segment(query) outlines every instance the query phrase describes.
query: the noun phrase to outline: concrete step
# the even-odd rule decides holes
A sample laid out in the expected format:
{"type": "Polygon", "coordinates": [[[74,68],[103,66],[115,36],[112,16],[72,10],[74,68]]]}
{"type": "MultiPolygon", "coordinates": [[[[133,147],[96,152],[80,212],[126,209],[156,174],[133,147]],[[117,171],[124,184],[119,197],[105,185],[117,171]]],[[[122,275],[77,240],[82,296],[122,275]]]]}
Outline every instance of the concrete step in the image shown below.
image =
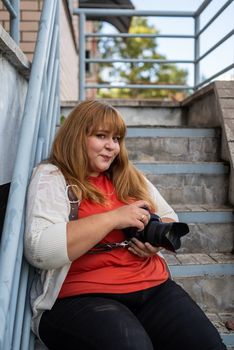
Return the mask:
{"type": "MultiPolygon", "coordinates": [[[[106,102],[117,108],[128,126],[150,125],[151,126],[157,125],[158,126],[163,126],[167,125],[178,126],[183,125],[186,121],[185,117],[183,113],[182,108],[179,102],[164,101],[146,100],[119,100],[107,99],[106,102]]],[[[69,102],[63,102],[61,108],[61,115],[67,116],[73,107],[75,107],[76,103],[67,101],[69,102]]]]}
{"type": "Polygon", "coordinates": [[[227,202],[228,190],[229,166],[223,162],[198,162],[194,163],[190,162],[134,162],[135,166],[143,172],[147,177],[158,189],[165,198],[171,205],[176,204],[211,204],[209,203],[224,204],[227,202]]]}
{"type": "Polygon", "coordinates": [[[218,161],[220,158],[220,130],[217,128],[209,128],[167,127],[168,128],[160,127],[128,127],[126,145],[128,150],[129,158],[134,161],[213,161],[218,161]]]}
{"type": "Polygon", "coordinates": [[[234,207],[230,205],[210,204],[204,204],[196,205],[188,204],[182,205],[178,204],[174,204],[173,207],[177,213],[181,222],[182,221],[189,223],[230,223],[234,221],[234,207]]]}
{"type": "Polygon", "coordinates": [[[234,313],[214,313],[206,312],[206,315],[217,329],[219,332],[222,338],[228,349],[229,350],[234,350],[234,331],[232,331],[228,330],[225,326],[226,321],[227,321],[230,319],[234,319],[234,313]]]}
{"type": "Polygon", "coordinates": [[[121,100],[119,103],[113,104],[120,112],[128,126],[164,126],[179,126],[184,124],[184,117],[181,106],[177,103],[169,102],[163,102],[147,101],[141,103],[141,101],[133,101],[133,103],[121,103],[121,100]]]}
{"type": "Polygon", "coordinates": [[[229,206],[222,206],[213,207],[209,205],[197,206],[188,205],[183,208],[180,206],[174,206],[175,211],[176,211],[181,222],[188,222],[190,229],[190,233],[182,238],[182,243],[181,247],[177,252],[182,253],[230,253],[234,251],[234,208],[229,206]]]}
{"type": "Polygon", "coordinates": [[[174,280],[184,288],[203,310],[213,313],[234,313],[234,296],[233,292],[234,288],[234,254],[228,254],[213,253],[207,254],[171,254],[165,251],[163,254],[168,264],[174,280]]]}
{"type": "Polygon", "coordinates": [[[184,253],[229,253],[233,252],[234,248],[234,223],[223,223],[215,224],[217,223],[201,224],[196,224],[190,223],[189,226],[190,230],[189,234],[183,237],[181,241],[181,247],[177,252],[184,253]]]}

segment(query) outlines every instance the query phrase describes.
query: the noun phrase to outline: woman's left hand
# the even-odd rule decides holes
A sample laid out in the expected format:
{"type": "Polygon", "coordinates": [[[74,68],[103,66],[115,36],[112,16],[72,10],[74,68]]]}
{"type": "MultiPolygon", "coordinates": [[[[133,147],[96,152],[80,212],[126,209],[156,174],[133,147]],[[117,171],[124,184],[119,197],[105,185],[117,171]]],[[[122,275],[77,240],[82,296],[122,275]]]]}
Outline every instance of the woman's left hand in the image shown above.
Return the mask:
{"type": "Polygon", "coordinates": [[[145,258],[150,257],[156,254],[160,249],[161,248],[153,246],[148,242],[146,242],[144,243],[139,240],[135,238],[132,238],[129,244],[130,247],[127,249],[130,251],[134,254],[142,258],[145,258]]]}

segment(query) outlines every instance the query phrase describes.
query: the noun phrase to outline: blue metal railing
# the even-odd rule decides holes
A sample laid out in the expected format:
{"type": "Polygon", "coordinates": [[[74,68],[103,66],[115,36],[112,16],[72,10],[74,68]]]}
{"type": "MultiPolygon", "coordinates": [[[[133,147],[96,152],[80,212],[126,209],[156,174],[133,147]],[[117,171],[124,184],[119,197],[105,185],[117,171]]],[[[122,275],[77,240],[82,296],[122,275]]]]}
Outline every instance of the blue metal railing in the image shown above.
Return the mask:
{"type": "Polygon", "coordinates": [[[75,15],[79,15],[79,94],[80,101],[84,99],[86,94],[85,89],[98,89],[105,88],[109,89],[113,88],[146,89],[188,90],[195,90],[203,86],[217,77],[234,68],[234,62],[217,71],[206,79],[201,81],[200,74],[200,65],[202,60],[212,53],[232,36],[234,35],[234,27],[214,45],[202,54],[200,48],[201,36],[212,24],[233,2],[233,0],[226,1],[223,6],[219,8],[210,20],[201,28],[201,17],[204,12],[214,0],[205,0],[198,9],[194,12],[152,11],[127,10],[115,9],[74,9],[73,12],[75,15]],[[113,63],[148,63],[163,64],[167,63],[174,64],[178,63],[189,64],[194,67],[194,82],[191,86],[185,85],[177,85],[173,84],[169,85],[151,84],[115,84],[111,83],[101,84],[87,84],[85,80],[85,67],[86,63],[96,64],[113,63]],[[132,38],[156,38],[187,39],[193,40],[194,44],[194,56],[192,60],[184,60],[180,59],[176,60],[158,60],[134,58],[135,59],[117,58],[102,59],[100,58],[85,58],[85,50],[86,40],[91,37],[94,38],[132,38]],[[168,34],[164,35],[160,34],[131,34],[125,33],[113,34],[91,33],[85,33],[85,26],[87,17],[94,19],[103,16],[107,17],[110,16],[164,17],[173,18],[186,18],[193,19],[194,24],[193,35],[185,35],[168,34]]]}
{"type": "Polygon", "coordinates": [[[0,350],[6,350],[10,349],[17,350],[33,349],[33,337],[30,331],[31,312],[27,295],[33,272],[24,259],[23,253],[24,214],[26,190],[33,166],[48,154],[55,131],[56,124],[59,120],[60,112],[59,79],[59,1],[54,0],[44,2],[30,77],[23,116],[15,165],[11,185],[0,249],[0,350]]]}
{"type": "Polygon", "coordinates": [[[10,15],[10,34],[13,39],[16,43],[17,45],[19,44],[20,36],[19,28],[20,24],[20,7],[19,9],[20,0],[2,0],[3,3],[5,7],[8,11],[10,15]]]}

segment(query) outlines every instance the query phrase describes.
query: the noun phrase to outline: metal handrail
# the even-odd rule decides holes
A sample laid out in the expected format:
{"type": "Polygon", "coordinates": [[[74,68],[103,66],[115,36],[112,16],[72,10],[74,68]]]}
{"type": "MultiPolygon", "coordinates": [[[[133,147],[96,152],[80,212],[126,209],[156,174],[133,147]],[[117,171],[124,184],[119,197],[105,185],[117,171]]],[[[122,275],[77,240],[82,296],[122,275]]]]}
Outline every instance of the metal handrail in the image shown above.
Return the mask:
{"type": "Polygon", "coordinates": [[[139,10],[117,9],[84,9],[86,8],[78,9],[80,8],[72,10],[74,15],[78,15],[83,14],[89,17],[97,18],[101,16],[125,16],[152,17],[178,17],[176,18],[188,17],[186,18],[194,17],[195,12],[191,11],[159,11],[139,10]]]}
{"type": "Polygon", "coordinates": [[[85,37],[87,38],[91,37],[95,37],[99,38],[103,37],[118,38],[118,37],[123,38],[184,38],[194,39],[196,37],[193,35],[184,35],[166,34],[131,34],[123,33],[111,34],[103,33],[105,34],[95,33],[85,33],[85,37]]]}
{"type": "Polygon", "coordinates": [[[11,0],[11,2],[8,0],[2,0],[3,3],[10,15],[10,34],[13,39],[16,43],[17,45],[19,44],[20,36],[19,28],[20,26],[20,11],[19,6],[20,0],[11,0]]]}
{"type": "Polygon", "coordinates": [[[201,61],[204,58],[209,54],[212,52],[228,39],[233,35],[234,35],[234,29],[232,30],[221,39],[214,45],[199,57],[196,61],[197,62],[201,61]]]}
{"type": "Polygon", "coordinates": [[[202,87],[206,84],[210,82],[210,81],[227,72],[232,69],[234,69],[234,63],[233,63],[228,66],[217,72],[208,78],[204,80],[195,87],[198,88],[198,89],[202,87]]]}
{"type": "Polygon", "coordinates": [[[195,12],[195,17],[199,17],[209,5],[211,3],[212,3],[213,0],[204,0],[199,7],[195,12]]]}
{"type": "Polygon", "coordinates": [[[204,6],[199,9],[195,14],[195,61],[194,68],[195,66],[194,83],[194,89],[198,89],[202,87],[216,78],[233,68],[233,64],[232,64],[221,69],[206,79],[201,82],[200,79],[200,62],[206,57],[217,49],[222,44],[228,40],[233,34],[234,28],[230,31],[224,36],[202,55],[200,55],[200,40],[201,34],[203,34],[211,25],[224,11],[229,6],[233,3],[233,0],[226,1],[223,5],[203,27],[204,28],[200,28],[200,17],[204,10],[208,7],[212,0],[208,0],[204,2],[204,6]]]}
{"type": "Polygon", "coordinates": [[[149,84],[127,84],[121,85],[121,83],[117,84],[111,83],[111,87],[110,84],[87,84],[86,86],[89,88],[127,88],[132,89],[137,88],[142,89],[140,88],[149,89],[160,89],[165,90],[169,89],[178,90],[189,90],[193,89],[193,86],[175,85],[169,85],[149,84]]]}
{"type": "MultiPolygon", "coordinates": [[[[118,62],[123,63],[139,63],[139,59],[125,58],[106,59],[100,59],[97,58],[93,59],[86,59],[86,62],[89,63],[114,63],[118,62]]],[[[140,62],[145,63],[155,63],[159,64],[172,63],[194,63],[194,60],[175,60],[157,59],[141,59],[140,62]]]]}
{"type": "Polygon", "coordinates": [[[23,115],[18,147],[4,224],[0,249],[0,288],[1,292],[0,305],[0,349],[23,350],[33,348],[33,337],[30,331],[31,312],[27,295],[33,273],[24,259],[23,254],[23,239],[26,190],[33,166],[48,154],[60,114],[59,73],[59,1],[55,0],[44,1],[30,77],[23,115]]]}
{"type": "Polygon", "coordinates": [[[80,100],[85,99],[85,89],[97,89],[106,88],[110,89],[115,87],[135,89],[137,88],[148,89],[152,88],[156,89],[179,90],[193,90],[198,89],[225,72],[232,69],[232,65],[223,68],[205,80],[200,81],[200,64],[203,59],[213,52],[231,37],[234,33],[234,28],[217,42],[203,54],[200,53],[200,42],[201,34],[205,32],[211,25],[224,11],[234,0],[227,0],[223,5],[204,26],[200,29],[200,17],[212,2],[214,0],[205,0],[197,10],[192,12],[188,11],[179,12],[175,11],[150,11],[136,10],[114,9],[74,9],[72,14],[80,16],[79,27],[79,45],[80,49],[79,66],[79,96],[80,100]],[[169,85],[149,84],[115,84],[111,83],[99,84],[87,84],[85,81],[85,67],[86,63],[107,64],[116,62],[123,63],[149,63],[162,64],[166,63],[171,64],[179,63],[188,64],[192,64],[194,68],[194,82],[192,86],[184,85],[183,86],[173,84],[169,85]],[[190,60],[149,59],[127,58],[110,58],[106,59],[91,57],[93,58],[85,58],[85,47],[86,39],[91,37],[102,38],[104,37],[109,38],[153,38],[192,39],[194,42],[194,57],[190,60]],[[184,34],[185,35],[177,34],[137,34],[119,33],[115,34],[89,33],[85,33],[85,25],[87,17],[95,19],[101,16],[107,17],[110,16],[124,16],[163,17],[186,18],[190,18],[194,20],[194,32],[192,35],[184,34]]]}
{"type": "Polygon", "coordinates": [[[234,0],[228,0],[216,13],[206,24],[198,33],[197,36],[200,36],[215,20],[216,19],[221,15],[224,11],[233,1],[234,0]]]}

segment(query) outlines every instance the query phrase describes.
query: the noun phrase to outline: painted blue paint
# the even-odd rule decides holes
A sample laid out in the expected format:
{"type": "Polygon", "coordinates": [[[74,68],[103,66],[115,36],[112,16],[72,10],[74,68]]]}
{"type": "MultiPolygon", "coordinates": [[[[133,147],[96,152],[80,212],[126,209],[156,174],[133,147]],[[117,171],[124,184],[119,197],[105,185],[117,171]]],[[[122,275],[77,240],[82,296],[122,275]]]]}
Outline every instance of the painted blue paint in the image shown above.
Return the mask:
{"type": "Polygon", "coordinates": [[[234,213],[231,211],[214,211],[210,210],[210,211],[197,212],[195,211],[181,212],[177,212],[178,217],[181,222],[194,223],[234,223],[234,213]]]}
{"type": "MultiPolygon", "coordinates": [[[[124,63],[139,63],[139,59],[130,59],[118,58],[112,59],[110,58],[106,59],[93,58],[89,59],[86,59],[85,62],[90,63],[119,63],[117,62],[124,63]]],[[[151,63],[164,64],[168,63],[170,64],[175,63],[192,64],[195,62],[192,60],[175,60],[157,59],[141,59],[140,62],[145,63],[151,63]]],[[[150,87],[153,85],[149,85],[150,87]]]]}
{"type": "MultiPolygon", "coordinates": [[[[35,162],[40,161],[43,155],[48,156],[49,149],[59,115],[58,101],[60,96],[59,87],[59,2],[55,0],[44,1],[36,45],[25,103],[19,140],[9,197],[0,247],[0,288],[1,292],[0,303],[0,349],[27,350],[34,347],[33,338],[30,329],[31,312],[28,297],[28,284],[30,280],[28,270],[28,265],[23,258],[23,243],[25,208],[25,202],[28,180],[35,162]]],[[[13,0],[11,4],[17,3],[13,0]]]]}
{"type": "Polygon", "coordinates": [[[3,3],[10,15],[10,34],[13,39],[17,45],[19,45],[20,33],[20,0],[2,0],[3,3]]]}
{"type": "Polygon", "coordinates": [[[233,263],[221,264],[222,263],[206,264],[195,264],[181,265],[177,265],[169,264],[170,270],[174,278],[179,277],[177,278],[184,277],[206,276],[210,277],[225,276],[233,276],[234,274],[234,261],[233,263]]]}
{"type": "Polygon", "coordinates": [[[96,9],[73,9],[73,14],[78,15],[83,13],[88,15],[89,17],[93,17],[93,18],[101,16],[141,16],[145,17],[149,16],[153,17],[157,16],[158,17],[178,17],[176,18],[185,17],[193,17],[195,14],[195,12],[187,11],[166,11],[140,10],[118,9],[98,9],[94,8],[96,9]]]}
{"type": "Polygon", "coordinates": [[[195,137],[218,137],[219,135],[219,130],[214,128],[198,128],[176,127],[142,127],[128,127],[127,132],[127,138],[140,137],[195,137]]]}
{"type": "Polygon", "coordinates": [[[157,162],[151,163],[146,163],[134,162],[135,166],[145,174],[153,174],[157,175],[162,174],[217,174],[215,175],[228,174],[229,172],[229,166],[226,164],[221,162],[217,162],[204,163],[206,162],[188,163],[184,162],[178,163],[174,162],[168,163],[157,162]]]}
{"type": "Polygon", "coordinates": [[[223,341],[228,348],[228,350],[231,346],[233,349],[234,343],[234,333],[232,332],[231,334],[231,332],[228,334],[222,333],[220,334],[222,339],[223,339],[223,341]]]}
{"type": "Polygon", "coordinates": [[[112,38],[172,38],[189,39],[193,39],[196,37],[193,35],[187,35],[165,34],[139,34],[119,33],[115,34],[101,33],[96,32],[94,33],[85,33],[85,37],[88,38],[92,37],[101,38],[111,37],[112,38]]]}
{"type": "Polygon", "coordinates": [[[85,84],[84,88],[87,89],[91,89],[110,88],[117,88],[121,89],[128,88],[132,89],[136,88],[149,89],[156,89],[179,90],[189,90],[193,89],[193,86],[181,85],[158,85],[154,84],[150,85],[140,84],[121,84],[115,83],[117,84],[112,83],[114,84],[85,84]]]}
{"type": "Polygon", "coordinates": [[[85,98],[85,52],[85,37],[84,32],[85,34],[85,29],[86,15],[83,13],[81,13],[79,17],[79,100],[84,100],[85,98]]]}
{"type": "MultiPolygon", "coordinates": [[[[16,18],[17,16],[17,11],[16,11],[14,6],[12,4],[10,0],[2,0],[3,3],[5,7],[8,11],[11,16],[11,17],[16,18]]],[[[19,0],[18,1],[19,3],[19,0]]]]}
{"type": "Polygon", "coordinates": [[[234,68],[234,63],[233,63],[228,66],[217,72],[208,78],[204,80],[195,86],[196,89],[199,89],[200,88],[211,81],[212,80],[213,80],[223,74],[229,71],[234,68]]]}
{"type": "MultiPolygon", "coordinates": [[[[205,25],[201,26],[200,19],[203,13],[211,2],[211,0],[207,0],[202,2],[198,9],[195,11],[190,12],[170,11],[151,11],[123,9],[74,9],[73,14],[80,16],[80,21],[83,22],[82,17],[87,16],[94,19],[101,16],[142,16],[177,18],[190,18],[194,20],[194,30],[191,38],[184,34],[175,35],[173,32],[166,35],[161,35],[161,38],[185,38],[194,40],[194,52],[192,60],[184,60],[180,59],[171,61],[169,60],[163,61],[169,63],[183,63],[192,64],[194,67],[194,82],[193,86],[175,86],[168,85],[164,86],[155,84],[150,86],[146,84],[141,85],[127,84],[129,85],[95,84],[84,84],[84,77],[85,71],[80,71],[80,86],[82,86],[83,91],[79,91],[81,96],[85,96],[85,89],[98,89],[105,88],[109,89],[114,88],[127,88],[134,89],[138,88],[147,89],[151,88],[156,89],[164,89],[191,90],[195,90],[206,84],[234,67],[234,63],[221,69],[205,79],[206,80],[201,81],[200,67],[200,62],[209,54],[216,52],[216,49],[228,40],[233,34],[233,28],[227,33],[220,38],[221,39],[205,52],[201,53],[200,42],[200,37],[212,24],[214,20],[218,18],[228,7],[232,2],[232,0],[228,0],[219,8],[216,11],[205,25]]],[[[152,60],[140,59],[109,58],[104,60],[101,58],[96,58],[84,59],[83,50],[80,50],[82,64],[84,67],[84,62],[96,63],[133,62],[138,63],[149,62],[153,62],[152,60]]],[[[83,41],[93,36],[100,37],[106,36],[111,37],[110,33],[105,35],[98,33],[85,33],[85,26],[82,24],[83,28],[82,32],[80,26],[80,41],[83,41]]],[[[137,37],[137,34],[119,33],[121,34],[114,34],[113,37],[137,37]]],[[[145,35],[139,34],[138,37],[142,37],[145,35]]],[[[157,63],[163,63],[162,61],[158,60],[157,63]]],[[[160,36],[160,34],[158,34],[154,37],[160,36]]]]}

